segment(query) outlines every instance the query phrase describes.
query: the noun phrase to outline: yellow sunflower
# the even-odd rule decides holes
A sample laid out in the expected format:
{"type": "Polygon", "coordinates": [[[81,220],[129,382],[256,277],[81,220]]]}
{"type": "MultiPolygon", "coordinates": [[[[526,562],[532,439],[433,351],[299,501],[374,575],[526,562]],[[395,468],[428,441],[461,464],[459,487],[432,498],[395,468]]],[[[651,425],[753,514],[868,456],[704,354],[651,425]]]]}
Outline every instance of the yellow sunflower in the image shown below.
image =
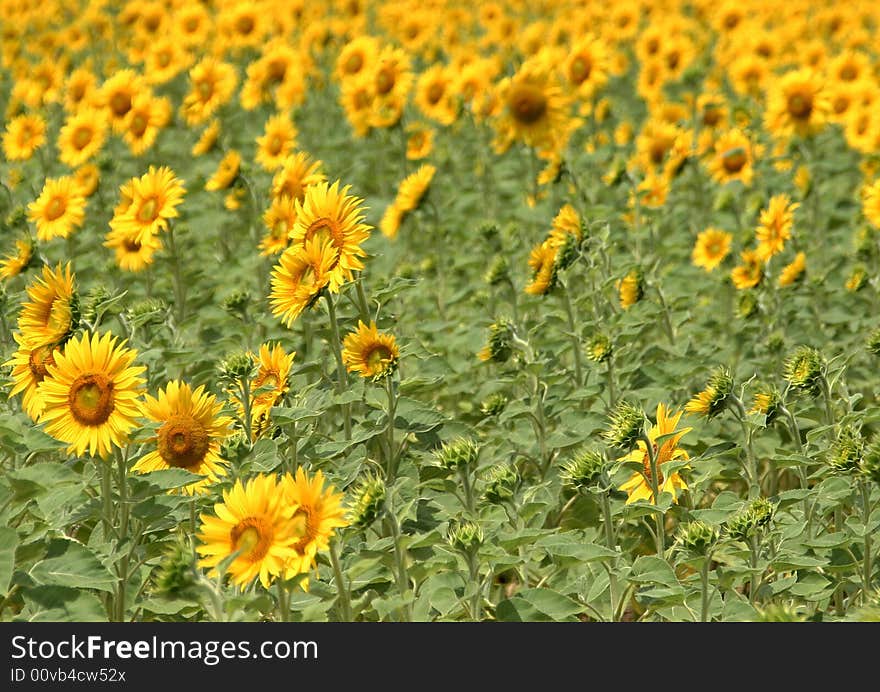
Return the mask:
{"type": "Polygon", "coordinates": [[[286,503],[297,507],[292,519],[298,539],[293,545],[296,555],[285,564],[285,578],[308,572],[316,564],[315,557],[318,552],[327,550],[335,529],[347,526],[348,522],[345,516],[345,509],[342,504],[343,494],[334,492],[334,485],[324,486],[325,479],[321,470],[317,470],[311,479],[300,466],[295,475],[285,474],[281,481],[286,503]]]}
{"type": "Polygon", "coordinates": [[[100,90],[100,100],[103,105],[110,124],[115,132],[121,134],[125,129],[125,117],[131,109],[133,101],[136,95],[145,91],[147,87],[143,78],[131,69],[123,69],[115,73],[105,81],[100,90]]]}
{"type": "Polygon", "coordinates": [[[743,250],[741,254],[742,263],[734,268],[731,273],[731,278],[735,286],[739,290],[743,290],[755,287],[763,280],[765,262],[761,255],[755,250],[743,250]]]}
{"type": "Polygon", "coordinates": [[[863,214],[868,221],[877,228],[880,228],[880,178],[869,185],[865,186],[862,195],[862,210],[863,214]]]}
{"type": "Polygon", "coordinates": [[[142,93],[134,97],[131,108],[125,117],[123,138],[133,155],[138,156],[142,154],[154,144],[160,130],[167,125],[171,117],[171,101],[166,97],[158,98],[149,93],[142,93]]]}
{"type": "Polygon", "coordinates": [[[43,345],[53,345],[61,343],[76,329],[78,320],[78,302],[74,287],[74,277],[69,262],[64,268],[60,264],[54,269],[44,265],[41,277],[36,277],[26,290],[30,301],[23,303],[18,320],[18,327],[24,340],[23,344],[31,348],[43,345]]]}
{"type": "Polygon", "coordinates": [[[399,352],[394,335],[378,332],[375,322],[371,321],[368,326],[359,320],[357,331],[347,334],[343,341],[342,358],[347,370],[358,374],[362,377],[377,380],[391,374],[396,367],[399,357],[399,352]]]}
{"type": "MultiPolygon", "coordinates": [[[[693,428],[675,429],[683,412],[671,413],[664,404],[660,403],[657,408],[657,421],[649,431],[648,436],[655,450],[658,477],[657,482],[659,493],[670,493],[676,502],[678,491],[687,489],[687,485],[677,471],[667,475],[662,473],[662,465],[673,460],[685,460],[690,458],[687,452],[678,446],[680,439],[693,428]],[[664,435],[671,435],[658,445],[655,440],[664,435]]],[[[642,499],[656,505],[652,487],[652,470],[649,456],[645,441],[638,439],[636,449],[618,460],[637,462],[643,465],[642,471],[634,473],[628,481],[618,487],[628,493],[626,505],[642,499]]]]}
{"type": "Polygon", "coordinates": [[[26,236],[15,240],[15,251],[8,254],[0,260],[0,280],[6,280],[18,275],[24,271],[29,265],[33,258],[34,250],[34,243],[30,236],[26,236]]]}
{"type": "Polygon", "coordinates": [[[91,196],[97,189],[100,177],[100,172],[98,168],[95,164],[87,164],[80,167],[74,172],[73,176],[80,189],[83,196],[87,198],[91,196]]]}
{"type": "Polygon", "coordinates": [[[549,292],[556,286],[557,274],[556,256],[559,248],[549,239],[533,247],[528,260],[528,264],[533,274],[530,282],[524,289],[526,293],[533,295],[543,295],[549,292]]]}
{"type": "Polygon", "coordinates": [[[221,106],[228,102],[233,95],[237,81],[237,74],[234,66],[207,55],[189,71],[191,90],[185,95],[181,109],[188,125],[194,125],[207,121],[217,110],[221,106]]]}
{"type": "Polygon", "coordinates": [[[730,252],[732,238],[731,234],[715,227],[711,227],[699,233],[692,252],[692,263],[696,266],[710,272],[717,268],[730,252]]]}
{"type": "Polygon", "coordinates": [[[202,556],[198,566],[212,568],[209,575],[217,577],[217,566],[231,556],[236,555],[227,569],[233,582],[243,587],[249,585],[257,576],[267,589],[277,577],[281,575],[289,561],[298,558],[294,546],[301,537],[296,534],[298,523],[291,520],[298,506],[288,501],[287,495],[274,476],[260,474],[243,483],[239,479],[231,489],[223,491],[223,502],[214,504],[214,515],[200,514],[201,529],[197,536],[200,543],[195,549],[202,556]]]}
{"type": "Polygon", "coordinates": [[[348,121],[356,137],[363,138],[370,132],[373,126],[372,118],[374,102],[376,98],[372,81],[369,77],[347,79],[342,85],[340,96],[340,102],[345,112],[348,121]]]}
{"type": "Polygon", "coordinates": [[[296,211],[295,200],[285,195],[277,198],[273,198],[269,207],[264,213],[262,217],[263,222],[267,229],[267,233],[263,237],[259,245],[261,256],[271,256],[283,251],[288,247],[290,240],[290,232],[294,225],[296,218],[296,211]]]}
{"type": "Polygon", "coordinates": [[[83,107],[70,116],[60,131],[58,139],[59,159],[68,166],[75,167],[82,165],[95,156],[102,148],[106,139],[107,122],[105,113],[95,108],[83,107]]]}
{"type": "Polygon", "coordinates": [[[778,280],[778,286],[783,287],[792,285],[803,278],[806,267],[805,252],[798,252],[793,260],[781,270],[778,280]]]}
{"type": "Polygon", "coordinates": [[[380,221],[379,228],[383,235],[391,239],[396,238],[406,213],[401,210],[393,201],[386,209],[380,221]]]}
{"type": "Polygon", "coordinates": [[[143,406],[143,414],[149,420],[161,424],[154,439],[156,449],[146,454],[132,467],[133,471],[142,473],[173,468],[181,468],[206,478],[185,486],[181,490],[188,495],[207,492],[209,485],[225,475],[227,462],[220,457],[220,445],[231,430],[232,419],[221,414],[223,405],[201,385],[194,390],[185,382],[171,381],[163,391],[160,387],[156,398],[146,394],[143,406]]]}
{"type": "Polygon", "coordinates": [[[746,186],[750,185],[754,176],[753,163],[754,157],[753,146],[747,136],[738,129],[733,129],[719,136],[714,145],[714,154],[709,161],[709,169],[714,179],[722,185],[731,181],[738,180],[746,186]]]}
{"type": "Polygon", "coordinates": [[[583,231],[580,216],[575,208],[570,204],[566,204],[561,207],[559,211],[552,221],[549,238],[558,247],[564,245],[569,235],[573,236],[579,241],[583,238],[583,231]]]}
{"type": "Polygon", "coordinates": [[[108,457],[114,447],[123,447],[131,430],[137,427],[137,419],[140,413],[139,396],[145,380],[140,376],[147,368],[132,365],[137,354],[136,350],[125,348],[124,342],[117,345],[117,338],[108,333],[102,336],[85,334],[78,340],[74,338],[65,344],[63,351],[54,355],[54,364],[46,364],[48,374],[39,385],[39,394],[44,404],[41,420],[46,432],[57,440],[68,444],[68,452],[81,457],[87,450],[91,456],[108,457]]]}
{"type": "Polygon", "coordinates": [[[770,88],[765,116],[765,125],[769,132],[777,137],[795,134],[802,136],[808,136],[821,130],[826,124],[831,111],[831,105],[825,92],[822,78],[811,69],[801,69],[786,73],[770,88]]]}
{"type": "Polygon", "coordinates": [[[41,116],[34,114],[21,114],[7,121],[3,139],[3,148],[6,159],[13,161],[30,159],[36,150],[46,143],[46,122],[41,116]]]}
{"type": "Polygon", "coordinates": [[[219,120],[213,119],[205,128],[191,150],[192,156],[199,156],[203,155],[214,148],[220,133],[220,125],[219,120]]]}
{"type": "Polygon", "coordinates": [[[608,79],[607,49],[603,42],[594,36],[587,36],[573,45],[562,67],[565,80],[569,88],[581,98],[591,99],[595,92],[604,86],[608,79]]]}
{"type": "Polygon", "coordinates": [[[420,160],[430,155],[433,149],[434,131],[426,125],[421,123],[407,124],[407,150],[406,155],[408,160],[420,160]]]}
{"type": "Polygon", "coordinates": [[[74,229],[80,227],[84,221],[86,201],[79,186],[72,176],[46,179],[44,186],[39,197],[28,205],[28,219],[36,224],[38,240],[45,242],[56,237],[67,238],[74,229]]]}
{"type": "Polygon", "coordinates": [[[453,99],[452,78],[447,68],[442,65],[434,65],[423,72],[418,79],[415,94],[415,103],[425,116],[443,125],[451,125],[457,117],[457,102],[453,99]]]}
{"type": "Polygon", "coordinates": [[[767,207],[761,211],[759,219],[759,226],[756,231],[756,238],[759,243],[757,251],[759,256],[765,261],[782,251],[786,242],[791,236],[794,218],[794,211],[801,205],[792,202],[787,195],[782,194],[771,197],[767,207]]]}
{"type": "Polygon", "coordinates": [[[322,162],[311,158],[310,154],[303,152],[298,152],[288,156],[281,167],[274,176],[272,182],[271,194],[275,198],[286,196],[292,200],[303,201],[307,187],[311,185],[325,181],[326,177],[322,171],[322,162]]]}
{"type": "Polygon", "coordinates": [[[289,116],[283,113],[279,113],[270,117],[265,124],[264,134],[256,139],[258,147],[255,159],[265,170],[272,172],[281,167],[296,145],[297,130],[289,116]]]}
{"type": "MultiPolygon", "coordinates": [[[[317,238],[322,244],[327,240],[336,256],[328,270],[322,273],[329,281],[329,289],[336,293],[345,282],[353,279],[353,273],[364,268],[361,259],[366,254],[360,245],[368,238],[371,227],[363,222],[365,210],[362,199],[347,194],[351,186],[340,187],[339,180],[331,185],[323,181],[307,187],[303,202],[296,201],[296,220],[291,236],[294,245],[305,245],[311,240],[317,238]]],[[[312,252],[313,257],[317,256],[317,246],[312,252]]],[[[320,255],[327,256],[322,247],[320,255]]]]}
{"type": "Polygon", "coordinates": [[[371,36],[362,35],[353,39],[343,47],[338,56],[335,65],[335,75],[341,82],[366,73],[373,68],[379,52],[377,40],[371,36]]]}
{"type": "Polygon", "coordinates": [[[281,319],[289,328],[304,309],[314,304],[321,292],[330,283],[330,274],[338,261],[338,254],[330,240],[314,237],[301,244],[297,244],[287,248],[282,254],[277,265],[273,269],[271,277],[271,291],[269,296],[273,314],[281,319]]]}
{"type": "Polygon", "coordinates": [[[44,406],[42,397],[39,392],[39,385],[48,374],[47,366],[54,364],[54,356],[58,349],[56,345],[44,345],[33,347],[27,345],[25,339],[17,332],[13,336],[20,346],[10,360],[4,363],[4,367],[11,367],[12,388],[9,393],[9,399],[23,391],[23,407],[26,413],[34,422],[38,422],[44,406]]]}
{"type": "Polygon", "coordinates": [[[162,246],[161,241],[157,235],[152,233],[143,234],[136,230],[134,231],[116,228],[109,231],[106,235],[103,245],[114,250],[116,264],[122,270],[132,272],[140,272],[153,263],[154,255],[162,246]]]}
{"type": "Polygon", "coordinates": [[[116,212],[110,227],[127,232],[137,232],[139,240],[143,241],[148,234],[155,234],[167,227],[168,219],[175,218],[179,215],[177,208],[182,201],[185,190],[181,181],[168,166],[157,168],[150,166],[147,173],[130,181],[130,201],[126,209],[121,213],[116,212]]]}
{"type": "MultiPolygon", "coordinates": [[[[277,343],[272,346],[268,344],[261,344],[258,355],[250,354],[258,369],[250,384],[252,432],[255,438],[263,434],[268,428],[271,421],[271,409],[282,401],[289,388],[289,379],[295,352],[287,353],[281,345],[277,343]]],[[[230,391],[230,400],[243,419],[244,416],[244,406],[237,391],[230,391]]]]}
{"type": "Polygon", "coordinates": [[[643,275],[639,269],[633,268],[617,284],[618,296],[621,308],[628,309],[644,297],[645,287],[643,275]]]}
{"type": "Polygon", "coordinates": [[[403,212],[408,213],[418,208],[430,185],[436,172],[436,167],[430,164],[422,164],[418,170],[408,176],[400,183],[394,204],[403,212]]]}
{"type": "Polygon", "coordinates": [[[230,150],[224,156],[219,163],[217,169],[205,183],[205,190],[210,191],[225,190],[231,185],[239,174],[241,160],[241,156],[237,150],[230,150]]]}

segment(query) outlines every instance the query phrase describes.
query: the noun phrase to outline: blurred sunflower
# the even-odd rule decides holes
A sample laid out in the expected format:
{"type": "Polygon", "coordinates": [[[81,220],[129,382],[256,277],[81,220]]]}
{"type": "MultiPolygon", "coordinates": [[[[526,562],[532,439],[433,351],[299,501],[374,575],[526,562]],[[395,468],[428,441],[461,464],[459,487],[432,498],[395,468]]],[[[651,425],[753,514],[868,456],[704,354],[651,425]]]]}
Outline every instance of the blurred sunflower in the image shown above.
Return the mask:
{"type": "MultiPolygon", "coordinates": [[[[168,166],[157,168],[150,166],[147,173],[130,181],[130,201],[123,212],[115,211],[114,220],[110,222],[112,228],[132,233],[137,232],[137,238],[142,241],[148,234],[155,234],[167,228],[168,220],[179,216],[177,208],[182,201],[185,191],[182,182],[168,166]]],[[[123,189],[123,200],[126,193],[123,189]]]]}
{"type": "Polygon", "coordinates": [[[46,143],[46,122],[39,114],[22,114],[14,117],[7,121],[3,138],[3,148],[5,157],[10,161],[21,161],[30,159],[36,150],[46,143]]]}
{"type": "MultiPolygon", "coordinates": [[[[271,409],[280,403],[289,390],[289,379],[295,352],[287,353],[279,342],[273,345],[264,342],[256,356],[249,354],[257,366],[257,370],[250,383],[252,432],[255,438],[263,434],[268,428],[271,418],[271,409]]],[[[237,391],[230,391],[230,401],[239,413],[240,417],[244,418],[244,406],[237,391]]]]}
{"type": "Polygon", "coordinates": [[[28,235],[20,238],[15,241],[15,249],[0,260],[0,280],[7,280],[22,273],[30,264],[34,256],[34,243],[31,237],[28,235]]]}
{"type": "Polygon", "coordinates": [[[399,185],[394,203],[403,214],[411,212],[419,207],[425,196],[436,172],[436,167],[430,164],[422,164],[419,169],[405,178],[399,185]]]}
{"type": "Polygon", "coordinates": [[[52,344],[42,345],[34,347],[28,346],[25,339],[18,333],[13,333],[14,337],[19,346],[10,360],[4,363],[4,367],[11,367],[11,376],[13,384],[9,394],[10,399],[23,391],[23,409],[34,422],[38,422],[44,407],[43,400],[39,392],[39,385],[48,374],[47,366],[54,364],[54,356],[59,347],[52,344]]]}
{"type": "Polygon", "coordinates": [[[220,133],[220,125],[219,120],[214,119],[207,125],[192,148],[190,153],[194,156],[201,156],[213,149],[216,143],[220,133]]]}
{"type": "Polygon", "coordinates": [[[754,176],[753,162],[754,158],[753,145],[747,136],[738,129],[732,129],[718,137],[714,146],[714,153],[709,162],[709,167],[712,177],[722,185],[738,179],[745,187],[750,185],[754,176]]]}
{"type": "Polygon", "coordinates": [[[33,347],[63,343],[76,329],[79,317],[78,302],[74,286],[74,277],[69,263],[63,267],[60,263],[55,269],[44,265],[41,277],[36,277],[26,290],[30,300],[22,305],[17,324],[23,339],[22,345],[33,347]]]}
{"type": "Polygon", "coordinates": [[[224,190],[230,187],[239,174],[241,160],[241,156],[237,150],[229,150],[220,161],[216,170],[208,179],[205,184],[205,190],[210,191],[224,190]]]}
{"type": "Polygon", "coordinates": [[[710,272],[717,268],[729,254],[732,240],[731,234],[717,228],[711,227],[699,233],[692,254],[692,262],[695,266],[700,267],[710,272]]]}
{"type": "Polygon", "coordinates": [[[133,272],[141,272],[153,263],[155,252],[162,248],[162,243],[157,234],[151,233],[142,233],[137,230],[133,230],[116,228],[109,231],[106,235],[103,246],[114,250],[114,258],[118,267],[124,271],[133,272]]]}
{"type": "Polygon", "coordinates": [[[872,184],[865,186],[862,192],[862,212],[866,219],[876,228],[880,228],[880,179],[876,179],[872,184]]]}
{"type": "Polygon", "coordinates": [[[817,133],[826,125],[830,109],[830,105],[821,76],[809,68],[789,72],[779,78],[770,88],[764,122],[765,126],[770,133],[778,137],[788,136],[794,134],[804,137],[817,133]]]}
{"type": "Polygon", "coordinates": [[[135,96],[132,101],[132,105],[124,120],[124,127],[123,138],[133,155],[139,156],[153,145],[158,135],[159,131],[167,125],[171,117],[171,103],[167,97],[158,98],[149,93],[143,93],[135,96]]]}
{"type": "Polygon", "coordinates": [[[297,130],[288,115],[281,112],[270,117],[265,124],[264,134],[257,138],[257,151],[255,159],[265,170],[272,172],[281,167],[296,145],[297,130]]]}
{"type": "Polygon", "coordinates": [[[308,186],[325,181],[326,177],[322,171],[322,161],[313,159],[308,153],[298,152],[288,156],[274,176],[272,182],[271,194],[273,198],[286,197],[293,201],[303,201],[308,186]]]}
{"type": "Polygon", "coordinates": [[[443,125],[450,125],[457,119],[457,103],[453,97],[452,86],[452,77],[448,69],[442,65],[434,65],[423,72],[418,79],[415,92],[415,102],[417,106],[425,116],[443,125]]]}
{"type": "Polygon", "coordinates": [[[233,95],[237,81],[237,74],[234,66],[210,56],[206,56],[189,71],[191,90],[185,95],[181,109],[183,115],[188,125],[195,125],[206,121],[216,112],[218,108],[228,102],[233,95]]]}
{"type": "Polygon", "coordinates": [[[735,287],[739,290],[743,290],[755,287],[764,279],[764,268],[765,262],[762,256],[755,250],[743,250],[741,253],[742,264],[736,266],[731,273],[731,278],[735,287]]]}
{"type": "Polygon", "coordinates": [[[778,286],[783,287],[792,285],[802,279],[806,268],[806,258],[804,252],[798,252],[793,260],[781,270],[778,280],[778,286]]]}
{"type": "Polygon", "coordinates": [[[782,251],[787,240],[791,238],[794,216],[794,211],[801,205],[792,202],[786,194],[772,196],[767,207],[760,212],[759,225],[756,231],[756,238],[759,244],[757,250],[759,257],[765,261],[782,251]]]}
{"type": "Polygon", "coordinates": [[[106,116],[115,133],[121,134],[125,129],[125,117],[131,109],[134,98],[139,94],[144,93],[147,89],[144,79],[133,70],[129,69],[124,69],[116,72],[104,82],[100,90],[100,101],[104,108],[106,116]]]}
{"type": "Polygon", "coordinates": [[[342,81],[368,73],[373,67],[379,53],[378,42],[373,36],[357,36],[345,45],[340,52],[335,63],[335,73],[338,80],[342,81]]]}
{"type": "Polygon", "coordinates": [[[605,85],[608,79],[607,50],[605,43],[595,36],[586,36],[573,45],[562,66],[562,70],[567,84],[572,91],[581,99],[590,99],[600,89],[605,85]]]}
{"type": "Polygon", "coordinates": [[[288,247],[290,240],[290,233],[296,221],[296,211],[295,200],[286,195],[273,198],[268,209],[263,213],[262,220],[268,231],[261,240],[259,246],[261,256],[271,256],[283,251],[288,247]]]}
{"type": "Polygon", "coordinates": [[[411,123],[407,125],[407,146],[406,155],[408,160],[418,160],[423,159],[430,155],[433,149],[434,131],[428,126],[422,123],[411,123]]]}
{"type": "Polygon", "coordinates": [[[528,264],[532,272],[530,283],[524,289],[526,293],[533,295],[545,295],[557,286],[557,266],[556,262],[558,247],[552,240],[548,239],[533,247],[528,260],[528,264]]]}

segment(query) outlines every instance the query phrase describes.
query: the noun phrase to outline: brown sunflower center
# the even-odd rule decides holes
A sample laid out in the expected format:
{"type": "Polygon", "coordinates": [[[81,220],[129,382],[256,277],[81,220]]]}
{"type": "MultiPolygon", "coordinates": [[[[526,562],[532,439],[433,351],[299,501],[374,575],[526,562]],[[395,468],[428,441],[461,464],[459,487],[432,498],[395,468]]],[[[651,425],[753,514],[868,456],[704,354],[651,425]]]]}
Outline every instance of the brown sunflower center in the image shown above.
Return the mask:
{"type": "Polygon", "coordinates": [[[649,149],[649,155],[652,163],[656,165],[661,164],[671,144],[664,140],[659,139],[651,142],[649,149]]]}
{"type": "Polygon", "coordinates": [[[360,110],[364,109],[368,106],[370,102],[369,95],[366,91],[361,90],[356,92],[353,97],[353,102],[355,110],[360,110]]]}
{"type": "Polygon", "coordinates": [[[49,346],[40,346],[31,350],[28,359],[28,365],[34,381],[38,383],[42,381],[48,373],[48,365],[54,365],[54,348],[49,346]]]}
{"type": "Polygon", "coordinates": [[[396,80],[396,76],[393,70],[387,66],[379,69],[375,81],[377,92],[382,95],[388,94],[394,87],[396,80]]]}
{"type": "Polygon", "coordinates": [[[840,79],[844,81],[853,81],[858,77],[858,72],[854,66],[850,65],[846,65],[840,72],[839,75],[840,79]]]}
{"type": "Polygon", "coordinates": [[[572,61],[569,72],[570,78],[571,81],[576,84],[580,84],[589,79],[592,69],[592,64],[590,60],[587,56],[578,56],[572,61]]]}
{"type": "Polygon", "coordinates": [[[233,550],[240,553],[241,558],[251,562],[256,562],[262,559],[268,552],[274,538],[274,530],[272,524],[263,517],[246,517],[230,530],[230,539],[233,550]]]}
{"type": "Polygon", "coordinates": [[[122,92],[116,92],[111,97],[109,101],[110,108],[116,117],[123,117],[131,108],[131,96],[122,92]]]}
{"type": "Polygon", "coordinates": [[[428,102],[432,105],[436,104],[442,99],[445,89],[444,85],[438,82],[434,82],[429,87],[426,94],[428,102]]]}
{"type": "Polygon", "coordinates": [[[64,215],[67,205],[66,199],[62,196],[54,196],[46,206],[45,217],[48,221],[53,221],[58,219],[64,215]]]}
{"type": "Polygon", "coordinates": [[[708,127],[714,127],[719,124],[722,114],[721,109],[715,106],[707,106],[703,109],[702,124],[708,127]]]}
{"type": "Polygon", "coordinates": [[[813,107],[811,96],[800,93],[795,93],[788,97],[787,104],[788,111],[793,118],[801,120],[805,120],[809,118],[813,107]]]}
{"type": "Polygon", "coordinates": [[[316,538],[316,533],[310,512],[300,507],[292,518],[293,528],[293,534],[300,538],[293,546],[297,550],[302,552],[307,545],[316,538]]]}
{"type": "Polygon", "coordinates": [[[156,62],[160,68],[164,68],[169,66],[172,61],[172,57],[170,51],[166,50],[162,50],[156,54],[156,62]]]}
{"type": "Polygon", "coordinates": [[[77,103],[81,101],[85,94],[85,85],[82,83],[76,83],[71,85],[69,94],[71,101],[77,103]]]}
{"type": "Polygon", "coordinates": [[[747,163],[747,155],[744,147],[738,147],[725,151],[722,155],[722,163],[725,170],[729,173],[738,173],[744,168],[747,163]]]}
{"type": "Polygon", "coordinates": [[[252,33],[255,27],[255,21],[253,17],[247,16],[242,16],[237,19],[235,26],[236,30],[241,36],[246,36],[252,33]]]}
{"type": "Polygon", "coordinates": [[[144,20],[144,26],[146,30],[150,33],[155,33],[159,27],[161,23],[161,15],[157,14],[153,14],[155,15],[147,16],[144,20]]]}
{"type": "Polygon", "coordinates": [[[657,54],[660,48],[660,42],[658,38],[652,37],[646,42],[645,46],[646,54],[653,55],[657,54]]]}
{"type": "Polygon", "coordinates": [[[370,349],[364,358],[365,362],[371,371],[381,370],[384,364],[392,359],[392,351],[386,346],[381,344],[377,344],[370,349]]]}
{"type": "Polygon", "coordinates": [[[363,56],[359,53],[353,53],[348,58],[344,65],[344,70],[349,74],[355,74],[359,72],[363,66],[364,61],[363,56]]]}
{"type": "Polygon", "coordinates": [[[832,105],[834,110],[835,114],[839,115],[847,111],[849,107],[850,103],[850,99],[845,95],[838,95],[834,100],[832,105]]]}
{"type": "Polygon", "coordinates": [[[666,61],[667,67],[671,70],[675,70],[679,65],[681,61],[681,56],[680,52],[676,51],[671,51],[666,57],[666,61]]]}
{"type": "Polygon", "coordinates": [[[267,144],[267,149],[270,154],[274,156],[278,156],[282,149],[284,144],[284,141],[282,137],[276,134],[270,137],[267,144]]]}
{"type": "Polygon", "coordinates": [[[123,246],[126,251],[132,253],[136,253],[140,251],[142,247],[141,243],[137,241],[135,237],[130,236],[123,239],[123,246]]]}
{"type": "Polygon", "coordinates": [[[539,87],[529,84],[520,84],[513,88],[508,98],[508,105],[514,118],[521,123],[528,125],[538,122],[545,114],[547,110],[547,98],[539,87]]]}
{"type": "Polygon", "coordinates": [[[153,197],[144,200],[141,204],[136,215],[137,220],[143,223],[149,223],[155,221],[159,215],[159,206],[157,200],[153,197]]]}
{"type": "Polygon", "coordinates": [[[92,140],[93,136],[93,131],[91,127],[85,126],[76,129],[72,138],[72,142],[75,149],[80,150],[84,149],[92,140]]]}
{"type": "Polygon", "coordinates": [[[202,423],[189,414],[175,414],[168,418],[158,431],[158,451],[164,461],[170,466],[178,468],[190,469],[196,467],[204,460],[209,448],[209,437],[207,431],[202,423]]]}
{"type": "Polygon", "coordinates": [[[338,222],[328,217],[322,217],[310,223],[303,240],[304,244],[317,236],[320,244],[331,241],[338,250],[345,246],[345,238],[338,222]]]}
{"type": "Polygon", "coordinates": [[[286,195],[292,199],[297,199],[302,200],[304,195],[303,185],[301,181],[295,179],[287,178],[279,188],[278,195],[286,195]]]}
{"type": "Polygon", "coordinates": [[[139,137],[143,136],[146,131],[148,124],[148,119],[142,113],[136,114],[132,120],[130,128],[130,132],[136,136],[139,137]]]}
{"type": "Polygon", "coordinates": [[[200,19],[196,16],[192,16],[184,20],[183,25],[185,31],[189,33],[193,33],[199,29],[200,23],[200,19]]]}
{"type": "Polygon", "coordinates": [[[68,403],[72,416],[81,424],[87,426],[97,426],[107,422],[114,409],[114,384],[104,373],[86,373],[78,376],[71,384],[68,395],[68,403]]]}

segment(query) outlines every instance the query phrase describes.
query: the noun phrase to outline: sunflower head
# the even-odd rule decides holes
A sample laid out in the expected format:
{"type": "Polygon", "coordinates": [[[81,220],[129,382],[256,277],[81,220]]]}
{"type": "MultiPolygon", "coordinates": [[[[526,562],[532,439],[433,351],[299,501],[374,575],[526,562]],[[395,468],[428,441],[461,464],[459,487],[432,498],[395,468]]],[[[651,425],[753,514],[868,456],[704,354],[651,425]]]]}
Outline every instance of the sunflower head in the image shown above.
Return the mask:
{"type": "Polygon", "coordinates": [[[602,483],[605,473],[607,464],[604,455],[594,450],[584,450],[564,464],[560,471],[560,476],[563,486],[576,493],[589,491],[597,487],[602,483]]]}
{"type": "Polygon", "coordinates": [[[685,412],[701,415],[710,419],[721,413],[727,406],[730,397],[733,391],[733,379],[728,368],[719,365],[712,373],[704,389],[692,398],[685,406],[685,412]]]}
{"type": "Polygon", "coordinates": [[[753,403],[749,413],[756,413],[764,415],[766,425],[770,425],[779,415],[782,407],[782,401],[781,394],[775,386],[769,385],[765,385],[759,387],[754,396],[753,403]]]}
{"type": "Polygon", "coordinates": [[[862,456],[860,468],[861,473],[876,484],[880,486],[880,438],[875,437],[866,447],[862,456]]]}
{"type": "Polygon", "coordinates": [[[865,451],[866,443],[860,431],[852,425],[845,425],[839,432],[827,458],[828,465],[835,473],[850,473],[855,471],[859,468],[865,451]]]}
{"type": "Polygon", "coordinates": [[[490,467],[488,471],[483,496],[486,502],[498,505],[512,501],[521,480],[519,474],[513,464],[501,463],[490,467]]]}
{"type": "Polygon", "coordinates": [[[606,334],[599,332],[595,332],[589,339],[586,346],[586,354],[588,359],[594,362],[599,363],[609,360],[613,354],[614,348],[611,340],[606,334]]]}
{"type": "Polygon", "coordinates": [[[434,452],[434,456],[439,466],[450,471],[455,471],[460,469],[465,470],[475,467],[479,453],[479,448],[475,442],[469,438],[458,438],[450,442],[442,444],[441,448],[434,452]]]}
{"type": "Polygon", "coordinates": [[[399,358],[399,349],[393,335],[379,332],[374,321],[367,325],[359,321],[357,330],[344,338],[342,355],[343,361],[349,372],[356,373],[362,377],[378,381],[390,375],[395,371],[399,358]]]}
{"type": "Polygon", "coordinates": [[[701,520],[697,520],[681,526],[676,535],[676,543],[681,550],[694,556],[708,556],[720,536],[718,528],[701,520]]]}
{"type": "Polygon", "coordinates": [[[488,342],[486,346],[477,354],[481,361],[490,361],[498,363],[504,363],[512,356],[513,352],[512,340],[513,338],[513,326],[508,320],[501,320],[490,325],[488,342]]]}
{"type": "Polygon", "coordinates": [[[784,377],[795,389],[815,397],[821,394],[823,385],[826,365],[825,359],[817,349],[806,346],[801,346],[784,362],[784,377]]]}
{"type": "Polygon", "coordinates": [[[360,529],[366,529],[380,517],[385,508],[386,490],[385,482],[378,476],[372,475],[361,479],[349,495],[349,514],[351,525],[360,529]]]}
{"type": "Polygon", "coordinates": [[[609,415],[608,426],[602,435],[608,444],[623,449],[631,449],[643,433],[645,417],[644,411],[639,407],[627,401],[623,400],[618,403],[609,415]]]}
{"type": "Polygon", "coordinates": [[[484,541],[484,534],[480,525],[474,521],[466,520],[451,523],[448,530],[447,539],[451,546],[458,550],[466,555],[475,555],[484,541]]]}

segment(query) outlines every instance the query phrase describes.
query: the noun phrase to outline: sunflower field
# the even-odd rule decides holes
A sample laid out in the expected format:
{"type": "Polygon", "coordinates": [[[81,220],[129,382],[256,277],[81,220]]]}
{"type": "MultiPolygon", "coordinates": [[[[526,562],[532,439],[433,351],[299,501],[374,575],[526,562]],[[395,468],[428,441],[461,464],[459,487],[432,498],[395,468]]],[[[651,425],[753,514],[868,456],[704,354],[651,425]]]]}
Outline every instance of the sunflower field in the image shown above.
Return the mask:
{"type": "Polygon", "coordinates": [[[880,4],[869,0],[499,0],[477,4],[460,0],[0,0],[0,365],[0,621],[847,621],[880,619],[880,150],[880,4]]]}

